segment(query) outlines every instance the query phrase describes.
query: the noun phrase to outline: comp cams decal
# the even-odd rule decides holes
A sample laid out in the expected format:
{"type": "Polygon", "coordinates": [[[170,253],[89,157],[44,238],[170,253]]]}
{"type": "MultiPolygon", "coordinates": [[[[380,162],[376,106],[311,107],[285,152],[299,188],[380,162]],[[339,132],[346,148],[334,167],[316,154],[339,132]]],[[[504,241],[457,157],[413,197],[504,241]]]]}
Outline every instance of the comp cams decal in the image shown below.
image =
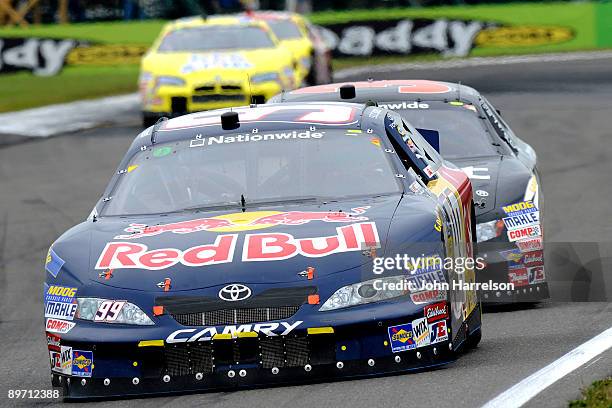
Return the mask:
{"type": "Polygon", "coordinates": [[[62,334],[69,332],[76,324],[76,323],[53,318],[46,318],[46,331],[51,333],[55,333],[62,334]]]}
{"type": "MultiPolygon", "coordinates": [[[[280,233],[245,234],[241,258],[243,262],[284,260],[299,255],[307,257],[322,257],[343,252],[360,251],[364,248],[380,247],[380,240],[375,223],[369,222],[348,225],[336,228],[336,235],[310,238],[295,238],[292,234],[280,233]]],[[[179,263],[187,266],[196,267],[233,262],[235,249],[238,238],[237,234],[217,235],[214,243],[196,246],[183,250],[172,248],[168,248],[149,250],[146,245],[132,242],[108,242],[99,257],[95,268],[103,270],[124,268],[131,269],[159,270],[168,268],[179,263]]]]}

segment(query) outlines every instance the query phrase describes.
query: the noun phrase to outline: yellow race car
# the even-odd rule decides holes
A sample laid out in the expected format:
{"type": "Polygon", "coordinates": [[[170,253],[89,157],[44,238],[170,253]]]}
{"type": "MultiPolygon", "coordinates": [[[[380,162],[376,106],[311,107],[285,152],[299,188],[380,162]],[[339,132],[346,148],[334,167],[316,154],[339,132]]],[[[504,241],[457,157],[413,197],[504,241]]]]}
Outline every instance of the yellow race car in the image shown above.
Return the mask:
{"type": "Polygon", "coordinates": [[[303,16],[296,13],[273,11],[257,11],[253,12],[246,12],[237,16],[243,19],[252,19],[266,22],[279,40],[281,44],[290,50],[297,64],[296,69],[298,75],[302,80],[310,85],[329,84],[332,80],[332,51],[320,35],[318,30],[303,16]]]}
{"type": "Polygon", "coordinates": [[[294,89],[300,86],[301,80],[296,71],[297,64],[291,52],[281,44],[266,22],[252,19],[238,19],[234,17],[207,19],[199,16],[170,22],[164,27],[160,35],[142,61],[139,85],[142,101],[143,124],[146,128],[163,116],[176,116],[191,112],[256,103],[262,103],[281,91],[294,89]]]}

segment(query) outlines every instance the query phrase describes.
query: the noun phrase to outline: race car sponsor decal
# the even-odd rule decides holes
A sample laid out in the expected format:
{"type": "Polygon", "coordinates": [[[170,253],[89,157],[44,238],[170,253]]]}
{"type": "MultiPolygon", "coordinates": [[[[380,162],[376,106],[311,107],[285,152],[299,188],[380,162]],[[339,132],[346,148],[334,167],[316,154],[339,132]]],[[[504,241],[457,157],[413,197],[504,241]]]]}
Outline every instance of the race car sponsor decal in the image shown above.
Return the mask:
{"type": "Polygon", "coordinates": [[[524,201],[501,207],[508,217],[523,215],[539,211],[532,201],[524,201]]]}
{"type": "Polygon", "coordinates": [[[346,223],[362,221],[367,221],[369,217],[363,216],[370,206],[352,208],[351,211],[290,211],[286,212],[274,211],[261,211],[233,213],[207,218],[202,218],[166,224],[150,225],[135,223],[130,224],[124,231],[130,234],[115,235],[115,239],[135,239],[167,233],[184,234],[192,233],[201,231],[228,232],[259,229],[282,225],[302,225],[314,221],[318,221],[330,223],[346,223]]]}
{"type": "Polygon", "coordinates": [[[296,328],[304,322],[302,321],[296,321],[292,323],[286,322],[274,322],[253,324],[249,324],[225,326],[220,330],[216,327],[207,327],[203,329],[181,329],[173,332],[165,339],[166,343],[179,343],[201,341],[207,341],[212,340],[215,335],[220,334],[226,335],[230,334],[233,338],[237,337],[238,333],[253,332],[268,336],[285,336],[289,334],[296,328]]]}
{"type": "Polygon", "coordinates": [[[427,165],[423,170],[423,171],[430,179],[435,174],[431,167],[431,166],[427,165]]]}
{"type": "Polygon", "coordinates": [[[446,320],[442,320],[436,322],[429,325],[429,331],[430,335],[429,340],[429,344],[433,344],[449,340],[448,339],[448,333],[446,320]]]}
{"type": "Polygon", "coordinates": [[[527,268],[522,265],[512,265],[514,266],[509,266],[508,271],[508,282],[514,284],[514,288],[529,285],[527,268]]]}
{"type": "Polygon", "coordinates": [[[402,101],[400,102],[391,102],[379,103],[378,106],[386,109],[393,110],[421,109],[430,109],[430,104],[415,101],[413,102],[402,101]]]}
{"type": "Polygon", "coordinates": [[[424,314],[426,319],[428,323],[432,323],[439,320],[444,320],[448,318],[448,306],[446,302],[440,302],[430,305],[424,307],[424,314]]]}
{"type": "Polygon", "coordinates": [[[531,212],[503,218],[502,220],[508,230],[512,230],[517,229],[528,226],[539,225],[540,222],[539,217],[539,211],[534,211],[536,212],[531,212]]]}
{"type": "Polygon", "coordinates": [[[68,375],[72,374],[72,364],[73,356],[71,347],[61,346],[60,351],[50,351],[51,369],[52,371],[68,375]]]}
{"type": "Polygon", "coordinates": [[[443,271],[439,268],[431,272],[423,273],[412,274],[405,279],[408,283],[408,286],[412,291],[417,292],[431,288],[439,287],[439,283],[446,283],[446,278],[443,271]]]}
{"type": "Polygon", "coordinates": [[[119,301],[107,300],[101,303],[94,317],[94,321],[99,322],[112,322],[116,320],[123,307],[128,301],[119,301]]]}
{"type": "Polygon", "coordinates": [[[415,304],[420,304],[429,303],[433,301],[441,301],[446,299],[447,295],[446,290],[435,289],[433,290],[425,290],[410,294],[411,301],[415,304]]]}
{"type": "Polygon", "coordinates": [[[517,249],[510,249],[512,250],[500,251],[500,256],[507,261],[516,262],[520,262],[523,256],[523,254],[517,249]]]}
{"type": "Polygon", "coordinates": [[[524,239],[526,238],[530,238],[534,237],[541,236],[541,228],[538,224],[533,226],[525,227],[513,230],[508,231],[507,234],[509,241],[512,242],[524,239]]]}
{"type": "Polygon", "coordinates": [[[55,301],[45,302],[45,317],[51,318],[55,318],[69,320],[73,320],[75,314],[78,306],[75,299],[74,303],[54,302],[55,301]]]}
{"type": "Polygon", "coordinates": [[[320,139],[324,137],[326,132],[325,131],[315,132],[309,130],[301,131],[294,131],[254,134],[246,134],[211,136],[204,138],[191,140],[190,144],[190,148],[198,147],[202,147],[220,144],[247,143],[283,140],[308,139],[320,139]]]}
{"type": "Polygon", "coordinates": [[[208,54],[192,54],[180,70],[182,74],[187,74],[200,71],[212,69],[247,69],[253,66],[251,62],[244,56],[240,54],[214,53],[208,54]]]}
{"type": "Polygon", "coordinates": [[[72,303],[77,292],[77,288],[67,287],[55,285],[50,285],[47,289],[45,294],[44,301],[49,302],[54,301],[52,302],[72,303]]]}
{"type": "Polygon", "coordinates": [[[52,248],[50,248],[47,255],[45,264],[45,268],[47,272],[48,272],[55,278],[58,274],[65,263],[65,262],[62,258],[58,256],[52,248]]]}
{"type": "Polygon", "coordinates": [[[412,330],[415,342],[416,342],[417,348],[426,346],[430,344],[430,339],[429,326],[427,322],[427,318],[423,317],[423,318],[416,319],[412,321],[412,330]]]}
{"type": "MultiPolygon", "coordinates": [[[[337,235],[309,238],[295,238],[292,234],[280,233],[245,234],[241,258],[243,262],[283,260],[299,255],[307,257],[322,257],[343,252],[360,251],[366,248],[380,248],[380,239],[374,222],[368,222],[348,225],[336,228],[337,235]]],[[[180,263],[186,266],[197,267],[232,262],[234,258],[234,251],[238,237],[237,234],[217,235],[214,244],[199,245],[183,250],[172,248],[149,250],[146,245],[132,242],[108,242],[97,260],[95,268],[103,270],[111,268],[158,270],[165,269],[180,263]]]]}
{"type": "MultiPolygon", "coordinates": [[[[465,174],[461,171],[442,166],[438,170],[440,177],[428,183],[429,189],[438,196],[438,202],[443,210],[443,214],[446,219],[445,238],[446,256],[455,259],[464,259],[473,258],[472,231],[471,219],[470,215],[471,211],[472,190],[470,184],[465,182],[465,174]]],[[[470,290],[451,291],[451,300],[454,304],[453,311],[456,325],[460,324],[459,320],[465,320],[477,306],[477,295],[475,287],[476,278],[474,268],[466,268],[462,270],[452,270],[451,280],[460,282],[465,287],[474,288],[470,290]]]]}
{"type": "Polygon", "coordinates": [[[48,348],[51,351],[55,351],[59,352],[61,344],[61,337],[53,333],[47,332],[46,331],[46,336],[47,340],[48,348]]]}
{"type": "Polygon", "coordinates": [[[45,317],[72,320],[76,312],[77,306],[75,296],[78,288],[67,287],[56,285],[50,285],[46,290],[44,299],[45,311],[45,317]]]}
{"type": "Polygon", "coordinates": [[[542,266],[537,266],[533,267],[527,268],[529,283],[530,284],[540,283],[545,281],[544,267],[542,266]]]}
{"type": "Polygon", "coordinates": [[[46,318],[46,331],[53,333],[57,333],[62,334],[69,332],[76,324],[76,323],[68,321],[61,320],[53,318],[46,318]]]}
{"type": "Polygon", "coordinates": [[[528,252],[524,254],[523,259],[523,263],[527,266],[538,266],[542,264],[543,264],[543,252],[544,251],[540,250],[538,251],[528,252]]]}
{"type": "Polygon", "coordinates": [[[392,326],[388,327],[388,334],[393,354],[395,353],[408,350],[415,349],[417,345],[413,335],[412,327],[412,323],[400,324],[402,325],[392,326]]]}
{"type": "Polygon", "coordinates": [[[94,366],[93,353],[92,351],[73,350],[72,353],[72,375],[79,377],[91,377],[94,366]]]}
{"type": "Polygon", "coordinates": [[[543,250],[543,242],[542,237],[535,237],[533,238],[525,239],[515,242],[518,248],[522,252],[527,252],[539,250],[543,250]]]}

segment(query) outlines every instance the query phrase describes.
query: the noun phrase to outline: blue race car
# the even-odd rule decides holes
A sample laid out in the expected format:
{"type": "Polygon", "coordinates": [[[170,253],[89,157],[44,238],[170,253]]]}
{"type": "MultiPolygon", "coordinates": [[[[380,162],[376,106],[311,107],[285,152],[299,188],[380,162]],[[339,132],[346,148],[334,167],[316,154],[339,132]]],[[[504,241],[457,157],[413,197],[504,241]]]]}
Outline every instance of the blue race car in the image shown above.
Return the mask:
{"type": "Polygon", "coordinates": [[[136,137],[104,193],[87,220],[64,233],[50,248],[46,263],[45,316],[53,386],[61,386],[66,398],[110,397],[217,389],[372,375],[433,367],[453,361],[459,352],[478,343],[481,335],[480,304],[474,287],[476,267],[464,261],[472,258],[475,230],[471,183],[462,171],[442,159],[415,128],[392,111],[362,104],[334,103],[287,103],[198,113],[159,122],[136,137]]]}
{"type": "Polygon", "coordinates": [[[481,297],[485,305],[516,302],[537,302],[550,297],[544,266],[544,242],[541,216],[543,203],[537,166],[537,157],[533,148],[515,135],[496,108],[476,90],[461,84],[424,80],[380,80],[322,85],[303,88],[277,95],[270,102],[292,102],[331,101],[362,102],[373,101],[380,107],[391,109],[415,126],[444,158],[461,167],[471,180],[474,189],[476,213],[476,234],[478,242],[478,254],[486,260],[486,266],[477,276],[479,283],[511,283],[513,288],[505,290],[482,286],[481,297]]]}

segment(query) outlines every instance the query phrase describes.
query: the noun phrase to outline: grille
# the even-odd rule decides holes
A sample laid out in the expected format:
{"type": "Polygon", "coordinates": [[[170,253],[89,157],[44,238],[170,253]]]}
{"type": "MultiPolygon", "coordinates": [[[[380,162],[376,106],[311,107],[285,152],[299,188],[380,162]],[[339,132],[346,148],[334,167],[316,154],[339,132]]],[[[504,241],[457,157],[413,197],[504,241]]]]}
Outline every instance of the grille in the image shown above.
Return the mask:
{"type": "Polygon", "coordinates": [[[194,89],[195,92],[212,92],[215,90],[215,86],[213,85],[203,85],[205,86],[201,86],[194,89]]]}
{"type": "Polygon", "coordinates": [[[176,345],[167,345],[165,348],[165,357],[167,373],[172,376],[177,376],[193,374],[200,372],[203,373],[211,372],[213,367],[212,360],[212,345],[208,342],[197,342],[193,343],[176,345]]]}
{"type": "Polygon", "coordinates": [[[246,308],[234,309],[225,309],[210,311],[199,313],[174,313],[170,315],[180,324],[186,326],[213,326],[237,324],[243,324],[268,321],[273,320],[282,320],[287,319],[294,315],[298,310],[300,306],[281,306],[277,307],[246,308]]]}
{"type": "Polygon", "coordinates": [[[274,367],[301,367],[310,363],[327,364],[335,362],[335,337],[326,335],[322,342],[317,343],[305,336],[284,337],[278,336],[271,337],[265,336],[259,336],[259,338],[240,338],[232,340],[205,341],[201,342],[174,344],[167,344],[164,348],[166,372],[172,376],[192,375],[200,372],[205,374],[212,372],[216,368],[246,364],[251,365],[258,365],[262,368],[267,369],[274,367]],[[321,358],[324,353],[325,357],[321,358]]]}
{"type": "Polygon", "coordinates": [[[262,364],[263,368],[281,367],[284,366],[284,343],[282,337],[272,337],[267,339],[263,342],[261,344],[262,364]]]}
{"type": "Polygon", "coordinates": [[[191,100],[195,103],[203,103],[223,101],[243,101],[246,99],[245,95],[239,94],[226,95],[224,94],[213,94],[209,95],[194,95],[191,100]]]}
{"type": "Polygon", "coordinates": [[[241,90],[242,88],[241,86],[237,85],[223,85],[222,84],[221,89],[226,90],[241,90]]]}

